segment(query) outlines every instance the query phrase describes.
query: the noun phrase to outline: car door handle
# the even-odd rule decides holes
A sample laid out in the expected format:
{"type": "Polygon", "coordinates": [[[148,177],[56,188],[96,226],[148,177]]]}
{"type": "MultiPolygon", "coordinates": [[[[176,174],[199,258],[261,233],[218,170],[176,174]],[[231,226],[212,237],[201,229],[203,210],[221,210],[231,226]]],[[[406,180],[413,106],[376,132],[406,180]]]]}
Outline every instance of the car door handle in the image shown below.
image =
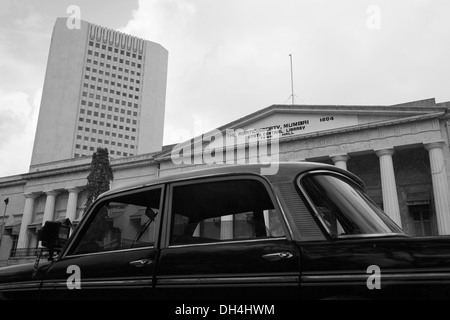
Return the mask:
{"type": "Polygon", "coordinates": [[[265,259],[269,261],[277,261],[285,259],[288,259],[293,257],[293,254],[289,252],[278,252],[276,253],[266,254],[262,256],[265,259]]]}
{"type": "Polygon", "coordinates": [[[146,265],[148,265],[152,263],[152,260],[146,259],[139,259],[141,260],[131,261],[130,264],[131,265],[135,267],[142,267],[146,265]]]}

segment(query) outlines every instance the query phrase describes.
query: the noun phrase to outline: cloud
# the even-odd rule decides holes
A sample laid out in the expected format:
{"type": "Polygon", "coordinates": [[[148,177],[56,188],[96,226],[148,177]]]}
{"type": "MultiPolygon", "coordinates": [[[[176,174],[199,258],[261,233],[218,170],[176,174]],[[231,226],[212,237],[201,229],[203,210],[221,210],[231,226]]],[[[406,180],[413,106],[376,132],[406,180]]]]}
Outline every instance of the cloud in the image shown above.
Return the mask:
{"type": "Polygon", "coordinates": [[[149,0],[145,1],[139,1],[138,9],[132,11],[132,18],[125,27],[120,29],[120,31],[137,35],[146,36],[156,42],[164,42],[166,39],[167,31],[166,27],[173,26],[177,28],[181,28],[186,27],[189,22],[191,17],[195,14],[196,9],[195,5],[183,0],[149,0]]]}
{"type": "Polygon", "coordinates": [[[0,89],[0,152],[2,156],[0,158],[0,176],[28,172],[33,145],[33,141],[37,123],[38,107],[42,90],[39,89],[32,98],[27,93],[18,91],[14,92],[5,92],[0,89]]]}
{"type": "Polygon", "coordinates": [[[121,31],[159,43],[169,50],[169,66],[164,144],[178,142],[179,132],[192,132],[198,114],[207,119],[205,132],[270,105],[290,103],[291,87],[289,54],[293,54],[294,95],[296,104],[368,105],[381,104],[386,105],[434,97],[439,101],[450,100],[450,92],[444,87],[450,74],[450,66],[446,61],[450,53],[450,42],[443,40],[450,36],[450,25],[445,13],[450,9],[450,4],[443,1],[430,2],[413,0],[407,3],[381,0],[375,4],[380,10],[380,29],[371,30],[367,23],[373,11],[367,9],[375,3],[368,1],[349,1],[345,3],[321,0],[316,1],[232,0],[222,1],[192,0],[141,0],[131,19],[121,31]]]}
{"type": "Polygon", "coordinates": [[[11,11],[12,6],[13,8],[13,0],[4,0],[0,1],[0,16],[7,16],[11,11]]]}
{"type": "Polygon", "coordinates": [[[249,15],[255,2],[243,6],[240,1],[221,2],[220,8],[208,1],[170,1],[154,0],[152,1],[140,1],[138,7],[129,23],[119,31],[129,33],[159,43],[169,50],[169,68],[166,107],[166,118],[165,143],[174,143],[173,138],[180,134],[173,134],[173,129],[192,132],[196,121],[195,115],[201,114],[210,120],[204,123],[205,130],[210,130],[244,115],[242,106],[251,105],[248,110],[255,111],[270,103],[283,102],[289,95],[289,55],[291,47],[289,42],[295,35],[295,31],[289,28],[286,24],[268,25],[264,27],[263,21],[268,15],[260,15],[252,28],[253,15],[249,15]],[[280,95],[280,83],[285,85],[285,91],[280,95]],[[284,74],[285,81],[280,81],[280,73],[284,74]],[[271,96],[269,92],[278,92],[271,96]]]}
{"type": "Polygon", "coordinates": [[[44,18],[40,12],[34,11],[32,6],[27,2],[19,3],[14,2],[7,5],[10,14],[1,18],[0,26],[0,122],[0,177],[28,172],[29,168],[40,102],[40,97],[42,89],[50,39],[52,22],[44,18]]]}

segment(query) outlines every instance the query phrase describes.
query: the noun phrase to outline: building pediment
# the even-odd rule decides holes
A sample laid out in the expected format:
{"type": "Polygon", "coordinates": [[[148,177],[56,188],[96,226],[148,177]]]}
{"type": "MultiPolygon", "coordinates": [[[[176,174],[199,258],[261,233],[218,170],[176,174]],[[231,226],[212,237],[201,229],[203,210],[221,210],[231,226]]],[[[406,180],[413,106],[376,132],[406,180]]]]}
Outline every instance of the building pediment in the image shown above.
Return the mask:
{"type": "Polygon", "coordinates": [[[240,119],[221,127],[221,131],[229,129],[242,131],[241,135],[249,136],[266,131],[276,131],[280,138],[302,135],[307,135],[316,132],[339,130],[350,127],[356,131],[358,127],[365,128],[368,126],[373,126],[399,122],[416,121],[422,118],[427,118],[441,116],[445,113],[446,108],[435,104],[433,99],[423,100],[422,104],[416,102],[399,105],[389,106],[349,106],[327,105],[274,105],[240,119]]]}
{"type": "Polygon", "coordinates": [[[259,137],[276,133],[279,138],[288,137],[335,129],[345,127],[358,125],[358,116],[354,114],[324,113],[300,112],[274,112],[269,115],[255,119],[252,121],[245,123],[226,129],[233,130],[235,135],[251,138],[259,137]]]}
{"type": "MultiPolygon", "coordinates": [[[[177,145],[177,148],[186,148],[190,145],[194,150],[196,141],[201,141],[199,146],[204,147],[208,145],[215,148],[222,146],[227,147],[239,144],[272,137],[276,134],[280,140],[296,138],[306,138],[319,135],[328,135],[348,131],[356,131],[376,127],[382,127],[402,123],[419,121],[444,116],[450,106],[446,104],[436,104],[434,99],[429,99],[396,105],[387,106],[333,105],[273,105],[265,108],[217,128],[200,136],[184,142],[177,145]]],[[[165,158],[170,152],[163,152],[156,158],[165,158]]]]}

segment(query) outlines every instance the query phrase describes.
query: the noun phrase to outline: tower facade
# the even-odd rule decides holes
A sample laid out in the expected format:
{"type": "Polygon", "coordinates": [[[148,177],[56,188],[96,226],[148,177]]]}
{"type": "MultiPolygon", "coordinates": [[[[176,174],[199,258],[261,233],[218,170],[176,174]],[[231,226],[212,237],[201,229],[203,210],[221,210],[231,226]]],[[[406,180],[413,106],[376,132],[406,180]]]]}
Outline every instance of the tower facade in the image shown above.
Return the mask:
{"type": "Polygon", "coordinates": [[[112,157],[124,157],[161,150],[162,144],[167,75],[168,51],[159,44],[86,22],[82,21],[79,29],[72,29],[67,26],[66,18],[58,18],[54,27],[50,48],[30,169],[35,165],[90,155],[99,147],[107,147],[112,157]]]}

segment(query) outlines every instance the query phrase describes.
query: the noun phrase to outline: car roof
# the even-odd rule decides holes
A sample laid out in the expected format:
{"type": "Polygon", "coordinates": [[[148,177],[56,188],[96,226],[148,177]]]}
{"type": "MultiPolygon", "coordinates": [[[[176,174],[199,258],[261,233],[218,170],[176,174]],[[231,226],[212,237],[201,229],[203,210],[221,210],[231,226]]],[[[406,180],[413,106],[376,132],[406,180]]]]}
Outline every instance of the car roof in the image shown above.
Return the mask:
{"type": "Polygon", "coordinates": [[[321,169],[325,169],[338,172],[348,176],[364,187],[363,182],[355,175],[347,171],[333,165],[316,162],[301,161],[297,162],[278,162],[265,165],[261,164],[226,164],[204,167],[197,169],[189,170],[189,167],[183,167],[187,171],[162,176],[157,178],[151,178],[139,182],[135,182],[115,187],[97,197],[102,198],[111,194],[143,187],[171,182],[200,178],[213,177],[226,175],[251,174],[266,177],[269,181],[274,182],[292,181],[298,174],[313,170],[321,169]],[[275,171],[269,171],[271,165],[275,171]],[[261,169],[265,168],[266,172],[261,169]]]}

